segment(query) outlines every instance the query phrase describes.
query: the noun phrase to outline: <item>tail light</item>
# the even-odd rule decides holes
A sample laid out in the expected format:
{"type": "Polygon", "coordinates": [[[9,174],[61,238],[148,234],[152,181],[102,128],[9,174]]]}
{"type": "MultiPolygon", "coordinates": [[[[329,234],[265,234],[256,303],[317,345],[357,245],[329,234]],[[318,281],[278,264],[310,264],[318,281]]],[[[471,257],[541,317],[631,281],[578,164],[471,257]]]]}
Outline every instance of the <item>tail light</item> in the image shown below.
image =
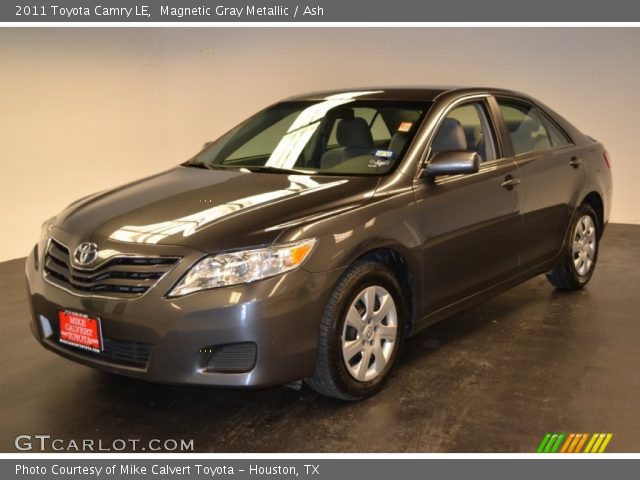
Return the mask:
{"type": "Polygon", "coordinates": [[[607,151],[604,151],[603,155],[604,159],[605,162],[608,168],[611,169],[611,166],[610,159],[609,155],[607,151]]]}

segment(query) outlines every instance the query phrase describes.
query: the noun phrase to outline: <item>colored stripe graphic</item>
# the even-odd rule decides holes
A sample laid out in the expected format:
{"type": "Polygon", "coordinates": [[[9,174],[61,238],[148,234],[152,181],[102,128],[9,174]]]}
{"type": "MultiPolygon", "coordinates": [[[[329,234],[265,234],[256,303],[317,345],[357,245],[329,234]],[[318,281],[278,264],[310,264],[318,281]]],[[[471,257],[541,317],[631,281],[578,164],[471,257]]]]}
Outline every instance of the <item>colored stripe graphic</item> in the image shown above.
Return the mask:
{"type": "Polygon", "coordinates": [[[612,438],[613,434],[611,433],[607,433],[598,453],[604,453],[608,445],[612,438]]]}
{"type": "Polygon", "coordinates": [[[550,433],[546,433],[539,445],[537,449],[537,453],[543,453],[546,445],[551,436],[551,434],[550,433]]]}
{"type": "Polygon", "coordinates": [[[537,453],[604,453],[613,436],[613,433],[596,433],[592,434],[586,433],[571,433],[567,434],[554,432],[545,434],[537,449],[537,453]]]}
{"type": "Polygon", "coordinates": [[[545,447],[544,452],[545,453],[551,453],[551,450],[553,446],[554,445],[558,435],[558,434],[553,433],[555,434],[551,434],[551,436],[545,447]]]}
{"type": "Polygon", "coordinates": [[[586,447],[584,453],[590,453],[592,448],[595,443],[598,436],[597,434],[593,434],[586,447]]]}
{"type": "Polygon", "coordinates": [[[560,434],[559,434],[555,443],[552,448],[551,447],[550,453],[556,453],[560,447],[565,437],[565,435],[566,434],[562,433],[560,434]]]}
{"type": "Polygon", "coordinates": [[[575,440],[573,439],[577,436],[573,433],[572,433],[568,435],[568,436],[560,451],[560,453],[567,453],[568,448],[570,444],[575,440]]]}
{"type": "Polygon", "coordinates": [[[587,440],[587,439],[589,436],[589,434],[584,433],[578,444],[574,453],[580,453],[581,449],[582,451],[583,446],[587,440]]]}

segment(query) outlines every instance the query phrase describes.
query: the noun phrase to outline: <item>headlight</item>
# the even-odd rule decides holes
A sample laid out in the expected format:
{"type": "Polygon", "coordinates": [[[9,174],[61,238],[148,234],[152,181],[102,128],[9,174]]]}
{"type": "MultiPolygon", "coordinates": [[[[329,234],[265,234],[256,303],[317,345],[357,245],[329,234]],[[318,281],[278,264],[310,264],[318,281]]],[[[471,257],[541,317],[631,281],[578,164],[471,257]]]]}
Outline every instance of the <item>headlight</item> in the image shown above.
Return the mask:
{"type": "Polygon", "coordinates": [[[175,297],[185,295],[197,291],[252,282],[270,277],[295,269],[302,264],[314,247],[317,239],[308,239],[300,241],[266,247],[218,254],[206,257],[196,263],[169,293],[168,297],[175,297]]]}

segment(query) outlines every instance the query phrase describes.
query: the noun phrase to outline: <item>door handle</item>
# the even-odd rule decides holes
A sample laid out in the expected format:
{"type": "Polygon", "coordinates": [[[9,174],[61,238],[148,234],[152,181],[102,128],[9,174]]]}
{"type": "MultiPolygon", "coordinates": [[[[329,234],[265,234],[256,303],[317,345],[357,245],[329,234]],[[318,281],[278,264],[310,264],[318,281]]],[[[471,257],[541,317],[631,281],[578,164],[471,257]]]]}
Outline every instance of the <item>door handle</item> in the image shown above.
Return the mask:
{"type": "Polygon", "coordinates": [[[510,191],[516,186],[520,183],[520,178],[516,178],[511,175],[507,175],[504,180],[501,184],[502,187],[510,191]]]}
{"type": "Polygon", "coordinates": [[[582,161],[581,159],[575,156],[573,156],[570,161],[569,165],[574,168],[579,168],[580,164],[581,166],[582,161]]]}

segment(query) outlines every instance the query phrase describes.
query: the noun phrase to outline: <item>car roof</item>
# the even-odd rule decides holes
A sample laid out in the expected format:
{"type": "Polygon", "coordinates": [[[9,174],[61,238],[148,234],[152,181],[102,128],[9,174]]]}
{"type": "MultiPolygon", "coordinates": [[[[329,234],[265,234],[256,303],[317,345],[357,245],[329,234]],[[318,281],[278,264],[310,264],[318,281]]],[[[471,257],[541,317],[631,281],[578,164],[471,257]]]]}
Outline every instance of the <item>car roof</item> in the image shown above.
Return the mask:
{"type": "Polygon", "coordinates": [[[459,86],[435,86],[413,87],[391,87],[380,86],[376,87],[367,87],[320,91],[293,96],[286,99],[286,101],[313,101],[324,100],[332,96],[344,96],[368,100],[382,100],[415,101],[433,102],[439,96],[446,93],[458,93],[467,95],[477,93],[505,94],[526,97],[525,95],[514,91],[494,88],[459,86]]]}

